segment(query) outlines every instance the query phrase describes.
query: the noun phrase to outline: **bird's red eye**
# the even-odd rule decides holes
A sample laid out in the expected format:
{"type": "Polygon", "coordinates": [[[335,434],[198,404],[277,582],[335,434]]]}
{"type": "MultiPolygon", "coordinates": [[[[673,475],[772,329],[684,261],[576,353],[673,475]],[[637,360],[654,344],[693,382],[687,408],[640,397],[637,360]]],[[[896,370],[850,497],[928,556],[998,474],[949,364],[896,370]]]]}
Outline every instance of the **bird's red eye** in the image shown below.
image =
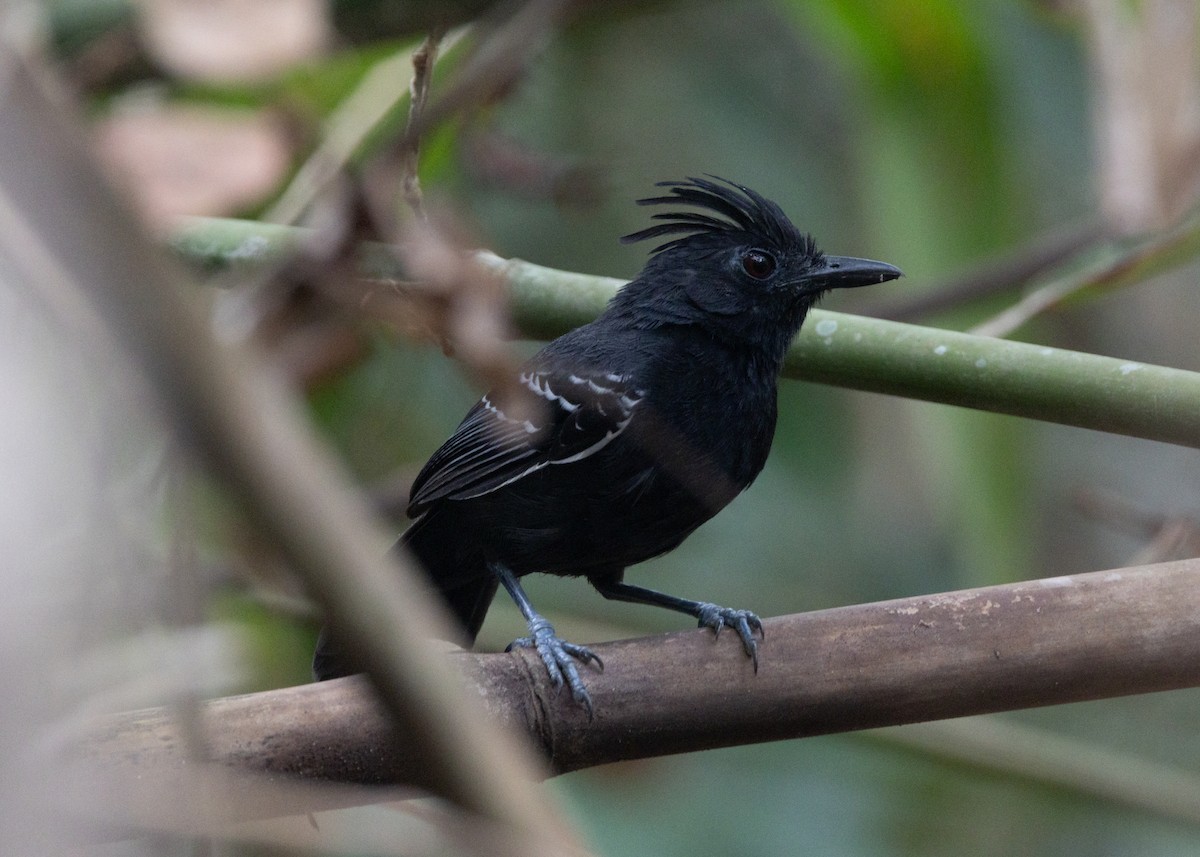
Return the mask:
{"type": "Polygon", "coordinates": [[[742,269],[751,277],[758,280],[766,280],[776,271],[777,263],[773,256],[761,250],[751,250],[744,253],[741,258],[742,269]]]}

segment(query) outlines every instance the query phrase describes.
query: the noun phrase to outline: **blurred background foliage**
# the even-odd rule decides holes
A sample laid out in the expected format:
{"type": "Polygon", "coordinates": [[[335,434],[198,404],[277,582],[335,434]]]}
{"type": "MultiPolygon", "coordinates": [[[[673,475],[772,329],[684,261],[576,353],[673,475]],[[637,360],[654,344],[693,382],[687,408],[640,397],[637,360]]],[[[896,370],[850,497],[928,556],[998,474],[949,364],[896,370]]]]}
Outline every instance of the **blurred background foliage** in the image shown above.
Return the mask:
{"type": "MultiPolygon", "coordinates": [[[[1164,80],[1127,58],[1104,57],[1103,28],[1149,29],[1148,19],[1173,15],[1190,48],[1162,53],[1195,72],[1197,13],[1191,3],[848,0],[758,0],[589,4],[528,59],[513,83],[423,140],[420,177],[429,204],[450,211],[473,241],[498,253],[569,270],[629,277],[640,268],[646,247],[619,245],[616,237],[645,226],[647,213],[631,204],[657,181],[712,172],[771,196],[828,251],[886,259],[906,271],[906,279],[863,293],[832,296],[828,307],[879,314],[981,276],[997,258],[1018,258],[1065,234],[1086,236],[1033,279],[1033,286],[1078,271],[1132,236],[1164,228],[1184,205],[1160,205],[1158,221],[1114,208],[1106,156],[1111,88],[1101,70],[1121,62],[1149,102],[1164,80]]],[[[771,615],[1196,554],[1200,467],[1195,450],[786,381],[772,462],[752,489],[671,555],[631,570],[630,580],[771,615]]],[[[623,764],[565,776],[551,783],[601,854],[1192,855],[1200,848],[1200,828],[1165,807],[1141,810],[978,760],[905,747],[903,739],[846,735],[623,764]]],[[[161,233],[176,213],[261,215],[330,129],[329,121],[379,61],[410,49],[446,14],[457,24],[497,12],[487,3],[296,2],[312,20],[266,32],[247,19],[227,39],[252,54],[297,32],[295,57],[255,74],[197,72],[194,59],[220,39],[196,23],[171,21],[170,3],[62,0],[45,5],[53,55],[90,110],[99,150],[161,233]]],[[[351,337],[321,339],[320,371],[301,373],[316,422],[353,471],[387,506],[479,394],[476,381],[435,347],[359,319],[351,337]]],[[[245,625],[258,653],[249,690],[306,681],[316,619],[215,494],[198,498],[202,564],[217,586],[206,614],[245,625]]],[[[1200,371],[1198,263],[1186,260],[1161,275],[1056,306],[1017,331],[1030,341],[1200,371]]],[[[1200,775],[1195,691],[1007,714],[1018,742],[1049,732],[1066,738],[1102,781],[1112,750],[1200,775]]],[[[603,602],[580,581],[529,579],[530,595],[570,640],[601,640],[683,627],[667,613],[603,602]]],[[[1016,302],[1030,284],[1015,280],[984,294],[969,293],[906,319],[964,330],[1016,302]]],[[[480,644],[499,649],[522,629],[516,612],[498,598],[480,644]]],[[[403,126],[401,103],[354,147],[360,165],[403,126]]],[[[1196,161],[1161,156],[1159,183],[1187,187],[1196,161]]],[[[449,44],[434,76],[433,97],[455,76],[461,52],[449,44]]],[[[297,338],[270,338],[285,364],[297,338]]]]}

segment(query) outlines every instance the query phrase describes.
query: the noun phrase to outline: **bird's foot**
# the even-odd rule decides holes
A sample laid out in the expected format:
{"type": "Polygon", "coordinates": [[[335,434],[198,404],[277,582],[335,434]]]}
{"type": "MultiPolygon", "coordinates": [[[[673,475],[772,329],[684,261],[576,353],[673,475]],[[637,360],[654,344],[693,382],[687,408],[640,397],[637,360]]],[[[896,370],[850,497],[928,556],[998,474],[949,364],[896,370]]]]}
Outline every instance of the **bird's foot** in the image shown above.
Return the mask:
{"type": "Polygon", "coordinates": [[[595,716],[590,696],[577,670],[576,659],[586,665],[593,661],[601,672],[604,667],[602,660],[588,648],[562,640],[556,634],[551,624],[539,616],[529,622],[530,636],[516,639],[505,649],[510,652],[515,648],[535,648],[545,666],[555,689],[561,688],[564,683],[569,687],[574,700],[586,709],[590,720],[595,716]]]}
{"type": "Polygon", "coordinates": [[[740,638],[746,653],[751,659],[756,674],[758,669],[758,641],[755,637],[755,631],[760,639],[765,639],[765,634],[761,620],[757,614],[747,610],[726,608],[711,603],[701,602],[697,613],[699,626],[712,628],[718,637],[723,627],[729,627],[735,630],[740,638]]]}

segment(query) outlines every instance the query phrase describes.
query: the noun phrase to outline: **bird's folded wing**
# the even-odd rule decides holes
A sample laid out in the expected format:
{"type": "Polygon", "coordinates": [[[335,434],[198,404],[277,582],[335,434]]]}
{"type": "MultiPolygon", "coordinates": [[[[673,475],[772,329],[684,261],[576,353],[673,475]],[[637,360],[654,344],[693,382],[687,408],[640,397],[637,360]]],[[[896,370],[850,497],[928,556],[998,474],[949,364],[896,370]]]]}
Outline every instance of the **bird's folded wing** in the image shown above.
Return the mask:
{"type": "Polygon", "coordinates": [[[520,412],[507,413],[486,394],[467,415],[452,437],[431,457],[414,482],[408,512],[411,517],[419,515],[433,502],[444,499],[463,500],[492,492],[548,466],[567,464],[585,459],[604,447],[627,428],[644,396],[624,375],[561,371],[529,371],[521,374],[518,390],[527,395],[527,401],[519,402],[520,412]]]}

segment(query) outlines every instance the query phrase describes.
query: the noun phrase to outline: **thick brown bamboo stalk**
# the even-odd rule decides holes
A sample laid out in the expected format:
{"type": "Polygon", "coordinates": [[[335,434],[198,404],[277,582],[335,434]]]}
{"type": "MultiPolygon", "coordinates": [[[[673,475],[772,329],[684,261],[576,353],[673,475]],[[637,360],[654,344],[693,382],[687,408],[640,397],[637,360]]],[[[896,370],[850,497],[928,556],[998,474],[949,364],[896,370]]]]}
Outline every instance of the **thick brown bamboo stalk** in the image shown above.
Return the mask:
{"type": "MultiPolygon", "coordinates": [[[[607,667],[602,673],[589,670],[587,680],[595,706],[594,720],[547,684],[545,672],[530,654],[447,654],[447,669],[457,669],[494,717],[525,732],[559,773],[611,762],[734,745],[1189,687],[1200,684],[1200,558],[769,618],[757,676],[734,635],[697,630],[596,645],[607,667]]],[[[366,682],[355,678],[211,701],[202,714],[211,760],[239,769],[341,782],[395,784],[422,778],[412,767],[419,754],[392,727],[366,682]]],[[[115,716],[97,730],[86,747],[88,756],[112,772],[141,776],[185,765],[179,729],[167,710],[150,710],[115,716]]]]}

